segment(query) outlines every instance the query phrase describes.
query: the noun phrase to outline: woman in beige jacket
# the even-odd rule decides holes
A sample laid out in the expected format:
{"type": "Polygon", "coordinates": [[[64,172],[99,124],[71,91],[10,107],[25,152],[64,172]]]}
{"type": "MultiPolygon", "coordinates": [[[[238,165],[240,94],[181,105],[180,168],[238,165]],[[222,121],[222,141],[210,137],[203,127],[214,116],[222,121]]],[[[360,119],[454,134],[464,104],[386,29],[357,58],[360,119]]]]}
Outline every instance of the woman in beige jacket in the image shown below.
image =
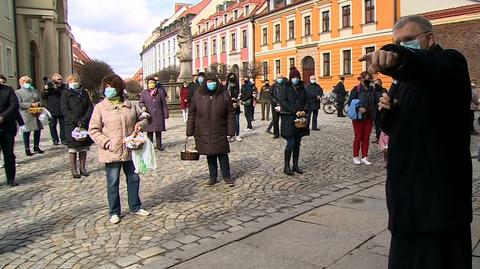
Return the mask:
{"type": "Polygon", "coordinates": [[[99,161],[105,164],[106,168],[107,186],[107,195],[109,207],[110,222],[116,224],[120,222],[120,215],[121,211],[119,191],[120,170],[122,167],[127,179],[127,188],[129,208],[130,213],[145,216],[149,216],[149,212],[141,208],[141,202],[139,196],[139,188],[140,180],[139,175],[135,172],[135,168],[131,158],[131,152],[123,142],[124,138],[130,135],[134,132],[139,132],[147,124],[147,120],[139,121],[139,117],[141,113],[139,108],[123,97],[123,93],[125,86],[123,79],[116,75],[108,75],[103,79],[102,84],[104,91],[105,99],[95,106],[89,126],[89,134],[92,139],[99,147],[99,161]]]}

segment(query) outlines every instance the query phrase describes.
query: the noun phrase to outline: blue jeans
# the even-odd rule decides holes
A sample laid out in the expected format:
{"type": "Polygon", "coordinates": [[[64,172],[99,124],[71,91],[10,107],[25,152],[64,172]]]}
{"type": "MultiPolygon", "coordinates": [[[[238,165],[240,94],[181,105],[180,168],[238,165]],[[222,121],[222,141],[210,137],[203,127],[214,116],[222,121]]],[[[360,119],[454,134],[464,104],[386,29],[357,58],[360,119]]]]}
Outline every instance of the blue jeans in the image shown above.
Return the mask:
{"type": "Polygon", "coordinates": [[[119,188],[120,170],[123,166],[123,170],[126,176],[127,184],[128,201],[129,207],[130,212],[137,212],[141,207],[141,202],[139,196],[139,189],[140,179],[139,175],[135,173],[135,169],[134,165],[132,161],[128,161],[124,162],[119,162],[109,163],[105,164],[106,169],[107,185],[107,196],[109,207],[109,215],[120,215],[121,211],[119,188]]]}
{"type": "Polygon", "coordinates": [[[235,126],[236,130],[235,131],[235,135],[238,136],[240,135],[240,113],[236,113],[235,118],[235,126]]]}
{"type": "Polygon", "coordinates": [[[210,178],[213,179],[217,179],[218,173],[218,171],[217,158],[219,162],[223,179],[230,179],[231,175],[230,174],[230,170],[228,154],[220,154],[216,155],[207,155],[207,159],[209,170],[210,178]]]}

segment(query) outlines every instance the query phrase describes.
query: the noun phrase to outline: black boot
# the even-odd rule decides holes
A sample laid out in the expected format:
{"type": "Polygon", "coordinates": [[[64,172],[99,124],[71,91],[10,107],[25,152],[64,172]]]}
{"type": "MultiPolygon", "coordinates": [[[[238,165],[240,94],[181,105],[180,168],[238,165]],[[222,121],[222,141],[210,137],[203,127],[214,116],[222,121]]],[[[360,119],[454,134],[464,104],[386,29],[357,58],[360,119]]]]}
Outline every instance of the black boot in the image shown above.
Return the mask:
{"type": "Polygon", "coordinates": [[[35,147],[34,148],[34,152],[39,153],[37,154],[42,154],[45,152],[42,150],[37,146],[35,147]]]}
{"type": "Polygon", "coordinates": [[[299,154],[300,150],[299,148],[295,148],[293,151],[293,171],[294,171],[300,174],[303,174],[303,170],[299,168],[298,164],[299,158],[299,154]]]}
{"type": "Polygon", "coordinates": [[[288,175],[293,175],[294,173],[290,168],[290,162],[292,151],[291,149],[285,149],[284,158],[284,173],[288,175]]]}
{"type": "Polygon", "coordinates": [[[31,149],[26,149],[25,152],[27,156],[33,156],[33,153],[29,150],[31,149]]]}

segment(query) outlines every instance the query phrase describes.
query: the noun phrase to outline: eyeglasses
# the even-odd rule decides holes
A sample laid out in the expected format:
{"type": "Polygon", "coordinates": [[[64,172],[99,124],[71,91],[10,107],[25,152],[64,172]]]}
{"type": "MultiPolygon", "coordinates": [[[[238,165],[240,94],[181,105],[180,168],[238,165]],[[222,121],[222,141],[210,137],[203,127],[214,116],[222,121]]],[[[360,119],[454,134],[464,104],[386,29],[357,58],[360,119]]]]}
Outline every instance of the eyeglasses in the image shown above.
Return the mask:
{"type": "Polygon", "coordinates": [[[420,33],[416,35],[407,36],[402,40],[394,40],[394,42],[396,45],[400,45],[401,42],[408,42],[416,39],[420,36],[425,35],[428,33],[431,33],[431,31],[426,31],[421,33],[420,33]]]}

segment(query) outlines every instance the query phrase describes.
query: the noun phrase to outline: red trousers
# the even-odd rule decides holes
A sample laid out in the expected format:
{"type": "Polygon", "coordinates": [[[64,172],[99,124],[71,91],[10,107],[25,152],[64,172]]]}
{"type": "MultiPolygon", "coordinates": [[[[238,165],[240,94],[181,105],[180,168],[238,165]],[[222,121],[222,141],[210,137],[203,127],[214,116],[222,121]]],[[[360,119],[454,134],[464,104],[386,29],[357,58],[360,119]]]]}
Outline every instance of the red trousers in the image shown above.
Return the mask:
{"type": "Polygon", "coordinates": [[[353,120],[352,122],[354,130],[353,156],[354,157],[359,157],[360,146],[362,150],[362,157],[368,157],[369,144],[369,140],[372,129],[373,123],[373,118],[367,118],[363,120],[353,120]]]}

